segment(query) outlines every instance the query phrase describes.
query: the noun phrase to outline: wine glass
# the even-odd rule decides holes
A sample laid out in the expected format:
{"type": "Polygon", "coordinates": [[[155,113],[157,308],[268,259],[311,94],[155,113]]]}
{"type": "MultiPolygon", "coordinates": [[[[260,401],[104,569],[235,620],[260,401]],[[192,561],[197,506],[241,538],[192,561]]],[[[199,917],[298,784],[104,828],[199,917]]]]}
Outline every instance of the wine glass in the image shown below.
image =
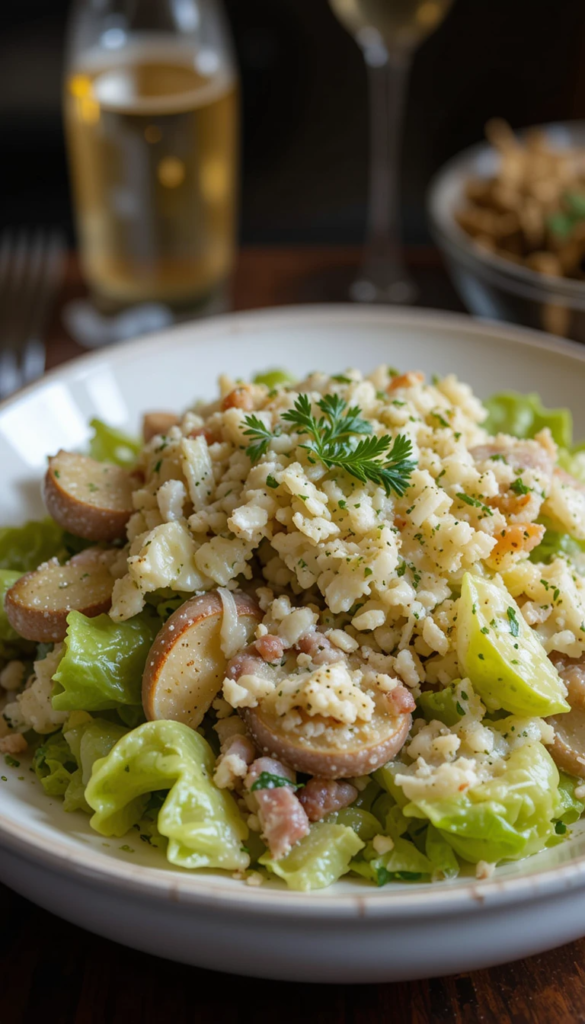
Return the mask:
{"type": "Polygon", "coordinates": [[[400,239],[398,174],[401,131],[406,87],[413,51],[420,41],[435,30],[451,6],[452,0],[330,0],[330,4],[337,17],[354,37],[362,50],[368,71],[370,116],[370,166],[367,229],[363,264],[359,275],[350,288],[350,295],[356,301],[371,303],[409,303],[416,297],[416,289],[404,266],[400,239]]]}

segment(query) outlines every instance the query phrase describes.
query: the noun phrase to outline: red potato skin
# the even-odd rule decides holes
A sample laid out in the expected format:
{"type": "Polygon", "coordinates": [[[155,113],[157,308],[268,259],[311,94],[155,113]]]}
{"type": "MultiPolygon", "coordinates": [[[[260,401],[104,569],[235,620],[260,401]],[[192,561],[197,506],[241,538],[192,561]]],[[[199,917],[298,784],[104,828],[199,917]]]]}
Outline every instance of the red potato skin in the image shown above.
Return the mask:
{"type": "Polygon", "coordinates": [[[130,508],[121,510],[103,509],[72,498],[61,486],[55,474],[54,460],[64,452],[59,452],[55,457],[49,459],[49,465],[43,483],[43,497],[47,510],[53,519],[65,529],[77,536],[97,542],[125,539],[126,525],[134,510],[130,508]]]}
{"type": "Polygon", "coordinates": [[[328,779],[340,779],[359,776],[371,773],[394,758],[403,746],[410,730],[412,719],[410,714],[404,714],[395,719],[396,729],[382,741],[370,747],[347,751],[311,750],[308,744],[303,744],[297,739],[296,743],[289,733],[286,737],[277,735],[263,720],[260,706],[256,708],[239,708],[238,711],[258,749],[264,754],[279,759],[296,771],[328,779]]]}
{"type": "MultiPolygon", "coordinates": [[[[223,604],[217,591],[213,590],[189,600],[172,614],[157,635],[147,658],[142,680],[142,701],[147,720],[157,720],[156,701],[157,678],[164,666],[167,657],[171,650],[199,620],[223,613],[223,604]]],[[[244,592],[235,591],[233,595],[239,614],[247,615],[261,621],[263,614],[256,602],[244,592]]]]}
{"type": "MultiPolygon", "coordinates": [[[[22,638],[39,643],[52,643],[61,641],[65,638],[67,629],[67,616],[71,610],[78,610],[88,617],[93,617],[108,611],[111,605],[111,594],[103,599],[82,607],[66,606],[58,610],[46,610],[25,604],[21,599],[24,588],[34,577],[52,564],[46,563],[37,569],[23,575],[6,593],[4,607],[9,623],[22,638]]],[[[76,556],[69,564],[77,564],[76,559],[82,556],[76,556]]],[[[112,577],[112,589],[114,583],[112,577]]]]}

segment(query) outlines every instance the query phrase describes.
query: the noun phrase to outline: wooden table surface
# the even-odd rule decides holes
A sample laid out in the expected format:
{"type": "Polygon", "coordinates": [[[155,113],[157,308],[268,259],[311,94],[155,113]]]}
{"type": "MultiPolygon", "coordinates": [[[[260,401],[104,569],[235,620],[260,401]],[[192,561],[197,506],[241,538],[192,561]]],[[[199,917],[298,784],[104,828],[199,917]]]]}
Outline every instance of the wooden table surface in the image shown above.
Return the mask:
{"type": "MultiPolygon", "coordinates": [[[[220,975],[154,958],[92,935],[49,914],[0,885],[0,1024],[138,1024],[237,1024],[252,1019],[287,1024],[302,1020],[322,1024],[370,1024],[377,1021],[419,1024],[509,1024],[585,1022],[585,939],[542,955],[484,971],[416,982],[360,986],[303,986],[220,975]]],[[[353,249],[298,248],[294,249],[249,249],[242,252],[234,281],[234,307],[239,309],[317,301],[336,301],[344,298],[348,277],[357,265],[358,253],[353,249]]],[[[413,252],[409,264],[420,288],[420,304],[450,309],[462,309],[433,251],[413,252]]],[[[70,259],[62,293],[48,333],[48,366],[53,366],[80,353],[80,349],[63,328],[60,315],[63,302],[84,292],[76,260],[70,259]]]]}

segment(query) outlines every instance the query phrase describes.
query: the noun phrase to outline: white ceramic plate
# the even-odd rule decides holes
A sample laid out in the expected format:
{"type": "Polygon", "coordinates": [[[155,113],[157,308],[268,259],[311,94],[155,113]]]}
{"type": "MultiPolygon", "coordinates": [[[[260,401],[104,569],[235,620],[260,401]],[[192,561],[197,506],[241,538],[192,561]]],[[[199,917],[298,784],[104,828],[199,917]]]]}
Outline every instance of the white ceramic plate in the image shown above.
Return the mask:
{"type": "MultiPolygon", "coordinates": [[[[501,867],[491,880],[479,883],[470,877],[433,885],[390,885],[378,890],[356,881],[343,881],[326,891],[298,895],[273,884],[254,889],[225,875],[172,870],[160,854],[140,841],[137,833],[107,842],[91,831],[84,814],[66,815],[59,802],[48,799],[23,761],[20,769],[4,768],[0,788],[0,877],[16,890],[55,913],[110,938],[151,953],[205,967],[281,979],[348,982],[389,981],[468,970],[536,953],[585,934],[585,834],[575,834],[569,841],[524,862],[501,867]]],[[[0,408],[0,523],[17,523],[42,511],[38,485],[47,453],[84,444],[91,415],[135,431],[143,408],[182,408],[197,396],[212,395],[219,372],[245,377],[267,367],[281,366],[299,374],[318,368],[337,373],[352,365],[367,371],[382,362],[439,373],[455,371],[484,397],[501,388],[539,391],[547,404],[572,407],[577,436],[585,437],[585,349],[540,334],[444,314],[340,307],[302,308],[228,316],[178,329],[83,358],[50,374],[0,408]]]]}

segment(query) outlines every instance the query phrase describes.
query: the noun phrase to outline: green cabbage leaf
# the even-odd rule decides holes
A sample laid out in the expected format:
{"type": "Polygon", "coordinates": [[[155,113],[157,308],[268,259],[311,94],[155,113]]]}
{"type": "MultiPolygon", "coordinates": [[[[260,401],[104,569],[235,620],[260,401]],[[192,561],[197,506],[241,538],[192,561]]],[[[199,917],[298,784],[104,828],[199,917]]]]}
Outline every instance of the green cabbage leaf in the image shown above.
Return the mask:
{"type": "Polygon", "coordinates": [[[0,568],[17,572],[21,574],[35,569],[42,563],[53,557],[62,555],[64,548],[64,532],[51,518],[38,521],[30,521],[21,526],[0,528],[0,568]]]}
{"type": "Polygon", "coordinates": [[[547,426],[558,446],[564,449],[570,449],[572,445],[572,416],[568,409],[547,409],[543,407],[539,395],[535,393],[525,394],[509,391],[495,394],[484,402],[489,414],[483,425],[490,434],[503,433],[526,439],[532,438],[547,426]]]}
{"type": "Polygon", "coordinates": [[[98,419],[92,419],[89,424],[93,430],[93,435],[89,443],[89,455],[98,461],[107,461],[122,466],[133,466],[142,447],[141,442],[116,428],[109,426],[98,419]]]}
{"type": "Polygon", "coordinates": [[[538,852],[543,849],[554,832],[554,823],[559,807],[559,773],[546,748],[539,742],[530,741],[511,751],[506,760],[503,772],[494,778],[471,787],[455,797],[432,800],[423,798],[409,802],[394,777],[404,771],[404,766],[394,762],[375,773],[402,806],[405,818],[428,819],[443,838],[463,860],[473,863],[483,860],[493,864],[503,860],[515,860],[538,852]]]}
{"type": "Polygon", "coordinates": [[[363,848],[364,844],[352,827],[328,822],[319,822],[311,826],[310,833],[297,843],[286,856],[278,860],[274,860],[268,851],[259,858],[259,864],[284,880],[290,889],[306,892],[327,887],[349,871],[352,858],[363,848]]]}
{"type": "Polygon", "coordinates": [[[157,721],[145,723],[122,737],[106,757],[95,763],[84,797],[94,812],[90,823],[95,830],[105,836],[121,836],[142,819],[147,808],[150,794],[163,790],[169,791],[158,813],[157,831],[168,839],[167,858],[171,863],[186,868],[222,868],[230,871],[248,867],[249,857],[242,845],[248,835],[248,829],[241,817],[232,796],[226,790],[219,790],[212,781],[215,760],[210,747],[201,735],[179,722],[157,721]]]}
{"type": "Polygon", "coordinates": [[[119,624],[105,614],[89,618],[76,610],[68,614],[64,653],[54,677],[53,706],[58,711],[102,711],[123,706],[140,707],[142,675],[147,656],[161,622],[157,618],[145,612],[119,624]]]}

